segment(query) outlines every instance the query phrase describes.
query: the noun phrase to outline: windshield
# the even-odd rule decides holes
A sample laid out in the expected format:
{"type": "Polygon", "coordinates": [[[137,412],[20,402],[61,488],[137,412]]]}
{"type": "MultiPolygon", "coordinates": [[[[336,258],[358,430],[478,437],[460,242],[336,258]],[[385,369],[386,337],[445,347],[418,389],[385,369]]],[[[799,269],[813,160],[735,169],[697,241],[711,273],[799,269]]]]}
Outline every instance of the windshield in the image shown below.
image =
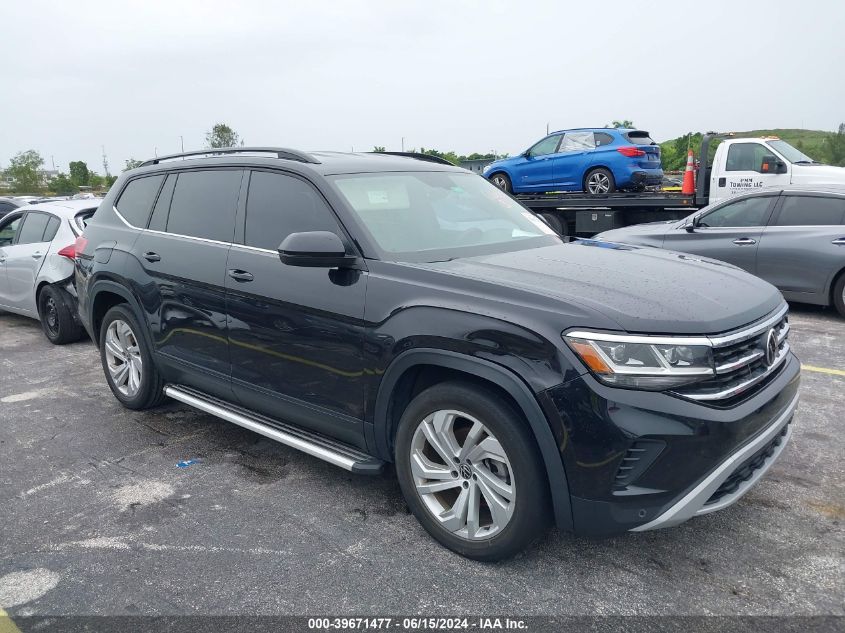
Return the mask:
{"type": "Polygon", "coordinates": [[[815,163],[817,162],[802,152],[783,140],[775,140],[771,141],[768,141],[768,145],[781,154],[785,159],[791,163],[815,163]]]}
{"type": "Polygon", "coordinates": [[[334,176],[331,180],[346,200],[380,252],[380,259],[399,261],[420,262],[443,261],[462,257],[536,247],[560,242],[559,238],[544,222],[485,179],[473,174],[456,172],[398,172],[334,176]]]}

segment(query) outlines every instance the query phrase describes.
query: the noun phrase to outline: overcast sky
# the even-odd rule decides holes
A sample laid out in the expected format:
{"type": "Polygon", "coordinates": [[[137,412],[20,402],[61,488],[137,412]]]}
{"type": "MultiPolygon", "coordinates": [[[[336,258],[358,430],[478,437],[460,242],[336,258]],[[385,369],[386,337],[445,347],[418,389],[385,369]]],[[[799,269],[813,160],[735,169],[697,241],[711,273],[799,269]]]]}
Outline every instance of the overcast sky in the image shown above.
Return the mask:
{"type": "Polygon", "coordinates": [[[178,151],[182,134],[186,150],[203,147],[205,132],[218,120],[230,124],[248,144],[289,146],[303,149],[368,150],[379,144],[390,150],[425,147],[468,153],[478,151],[519,152],[551,129],[603,125],[614,119],[629,119],[661,141],[690,131],[793,127],[833,130],[845,119],[845,3],[841,0],[744,2],[604,2],[396,1],[229,2],[176,0],[21,2],[5,0],[0,8],[0,88],[0,165],[6,166],[15,153],[32,147],[63,171],[71,160],[81,159],[102,174],[101,146],[105,146],[113,174],[121,170],[127,157],[144,158],[178,151]]]}

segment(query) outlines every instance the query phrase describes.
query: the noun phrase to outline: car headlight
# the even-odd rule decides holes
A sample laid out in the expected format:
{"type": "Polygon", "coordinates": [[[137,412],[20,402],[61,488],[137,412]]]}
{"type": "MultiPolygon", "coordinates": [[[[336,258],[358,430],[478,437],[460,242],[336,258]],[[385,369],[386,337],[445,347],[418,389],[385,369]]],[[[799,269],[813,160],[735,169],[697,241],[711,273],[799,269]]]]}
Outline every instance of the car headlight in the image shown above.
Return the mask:
{"type": "Polygon", "coordinates": [[[651,390],[663,390],[699,381],[715,376],[715,370],[711,346],[700,338],[638,336],[584,331],[574,331],[562,334],[565,342],[599,380],[611,386],[651,390]]]}

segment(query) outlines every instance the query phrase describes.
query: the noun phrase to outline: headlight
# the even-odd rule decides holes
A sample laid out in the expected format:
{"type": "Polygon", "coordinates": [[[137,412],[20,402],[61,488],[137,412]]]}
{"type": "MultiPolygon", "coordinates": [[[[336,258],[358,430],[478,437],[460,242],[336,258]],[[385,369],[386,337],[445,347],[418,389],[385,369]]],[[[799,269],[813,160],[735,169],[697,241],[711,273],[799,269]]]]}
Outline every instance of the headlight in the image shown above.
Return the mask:
{"type": "Polygon", "coordinates": [[[608,385],[648,390],[662,390],[695,382],[715,376],[715,372],[712,349],[705,339],[698,338],[638,336],[581,331],[563,333],[563,339],[597,378],[608,385]]]}

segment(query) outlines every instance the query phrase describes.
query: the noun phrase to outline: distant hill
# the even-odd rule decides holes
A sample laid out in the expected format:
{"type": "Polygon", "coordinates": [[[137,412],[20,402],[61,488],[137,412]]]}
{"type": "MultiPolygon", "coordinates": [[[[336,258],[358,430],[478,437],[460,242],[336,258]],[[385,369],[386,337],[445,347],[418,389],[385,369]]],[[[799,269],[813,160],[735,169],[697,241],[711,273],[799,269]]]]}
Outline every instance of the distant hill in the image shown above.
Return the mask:
{"type": "MultiPolygon", "coordinates": [[[[831,137],[834,137],[834,145],[836,145],[836,137],[843,134],[818,130],[792,129],[766,129],[764,130],[753,130],[745,132],[735,132],[736,136],[745,137],[776,136],[784,140],[814,159],[823,162],[837,164],[843,159],[835,154],[831,155],[831,137]]],[[[668,171],[684,169],[686,161],[687,141],[687,135],[660,143],[662,155],[663,168],[668,171]]],[[[693,133],[691,145],[697,157],[702,135],[701,133],[693,133]]],[[[713,143],[710,150],[710,159],[718,143],[713,143]]]]}

